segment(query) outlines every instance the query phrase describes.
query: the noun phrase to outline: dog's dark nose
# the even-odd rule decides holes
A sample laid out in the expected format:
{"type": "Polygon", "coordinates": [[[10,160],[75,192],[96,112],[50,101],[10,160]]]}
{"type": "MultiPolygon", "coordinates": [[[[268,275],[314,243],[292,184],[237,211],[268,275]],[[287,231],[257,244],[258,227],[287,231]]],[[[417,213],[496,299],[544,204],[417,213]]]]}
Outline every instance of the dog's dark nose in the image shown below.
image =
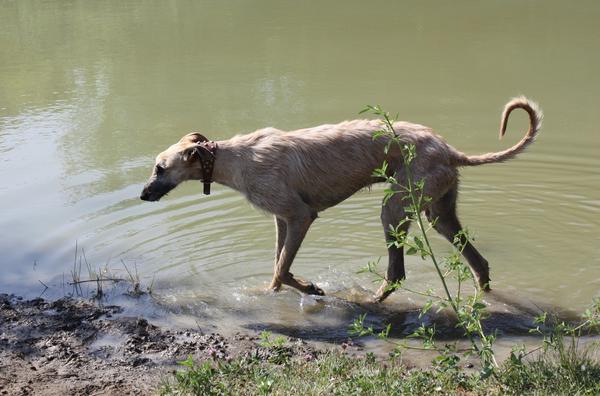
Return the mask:
{"type": "Polygon", "coordinates": [[[144,188],[140,196],[140,199],[145,201],[149,201],[150,194],[147,188],[144,188]]]}

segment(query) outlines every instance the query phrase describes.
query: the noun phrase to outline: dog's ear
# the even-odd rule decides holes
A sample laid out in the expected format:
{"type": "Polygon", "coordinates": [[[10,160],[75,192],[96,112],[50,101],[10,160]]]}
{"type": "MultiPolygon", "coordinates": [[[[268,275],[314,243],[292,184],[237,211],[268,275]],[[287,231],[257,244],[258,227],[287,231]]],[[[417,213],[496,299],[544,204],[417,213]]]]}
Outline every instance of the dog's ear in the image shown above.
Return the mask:
{"type": "Polygon", "coordinates": [[[197,132],[193,132],[184,136],[180,141],[188,141],[192,143],[198,143],[202,142],[209,141],[205,136],[197,132]]]}
{"type": "Polygon", "coordinates": [[[182,153],[182,157],[183,161],[188,162],[199,160],[205,161],[209,157],[213,157],[213,155],[207,148],[200,144],[196,144],[185,149],[182,153]]]}

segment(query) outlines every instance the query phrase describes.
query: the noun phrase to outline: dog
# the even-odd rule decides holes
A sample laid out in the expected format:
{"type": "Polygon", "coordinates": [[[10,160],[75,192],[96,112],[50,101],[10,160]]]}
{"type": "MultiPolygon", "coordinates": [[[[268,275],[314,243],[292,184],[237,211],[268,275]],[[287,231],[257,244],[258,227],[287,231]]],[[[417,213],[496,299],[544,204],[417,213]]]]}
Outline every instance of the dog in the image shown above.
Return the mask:
{"type": "MultiPolygon", "coordinates": [[[[307,294],[324,295],[324,291],[312,283],[293,275],[290,270],[294,258],[309,228],[320,212],[338,204],[362,189],[383,180],[373,175],[373,171],[387,161],[389,170],[401,185],[405,180],[403,152],[398,145],[391,145],[389,151],[383,150],[391,138],[384,136],[374,139],[374,133],[385,127],[382,120],[349,121],[286,132],[273,128],[261,129],[249,134],[236,136],[227,140],[212,142],[198,132],[189,133],[156,157],[154,169],[140,196],[142,200],[157,201],[182,182],[188,180],[199,180],[203,182],[205,195],[210,193],[210,186],[213,181],[241,192],[253,206],[274,215],[276,227],[276,251],[274,273],[269,288],[277,292],[285,284],[307,294]]],[[[437,231],[452,243],[462,227],[456,213],[459,176],[458,168],[507,161],[522,152],[533,142],[541,127],[542,113],[537,104],[524,97],[517,97],[507,103],[501,116],[500,139],[505,133],[509,116],[514,109],[524,109],[529,117],[529,128],[524,137],[514,146],[503,151],[471,156],[464,154],[448,144],[428,127],[406,122],[393,123],[394,134],[404,143],[415,145],[416,156],[409,164],[413,180],[424,180],[423,194],[430,198],[424,211],[437,231]]],[[[400,230],[407,231],[409,224],[403,201],[405,194],[396,186],[391,186],[398,192],[382,205],[381,218],[386,240],[393,241],[388,229],[400,225],[400,230]]],[[[388,244],[389,261],[385,279],[373,298],[380,303],[393,291],[389,285],[405,278],[403,248],[388,244]]],[[[466,259],[480,289],[486,291],[490,290],[489,264],[468,240],[464,240],[462,254],[466,259]]]]}

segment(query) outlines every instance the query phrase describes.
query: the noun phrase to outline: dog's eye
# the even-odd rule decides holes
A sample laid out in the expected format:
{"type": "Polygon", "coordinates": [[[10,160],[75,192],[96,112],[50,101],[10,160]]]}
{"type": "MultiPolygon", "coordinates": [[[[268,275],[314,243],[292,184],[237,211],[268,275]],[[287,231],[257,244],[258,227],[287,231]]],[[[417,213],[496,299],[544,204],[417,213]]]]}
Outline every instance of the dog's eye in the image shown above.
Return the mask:
{"type": "Polygon", "coordinates": [[[165,172],[163,171],[165,170],[164,167],[160,166],[161,165],[156,165],[156,174],[159,175],[160,175],[165,172]]]}

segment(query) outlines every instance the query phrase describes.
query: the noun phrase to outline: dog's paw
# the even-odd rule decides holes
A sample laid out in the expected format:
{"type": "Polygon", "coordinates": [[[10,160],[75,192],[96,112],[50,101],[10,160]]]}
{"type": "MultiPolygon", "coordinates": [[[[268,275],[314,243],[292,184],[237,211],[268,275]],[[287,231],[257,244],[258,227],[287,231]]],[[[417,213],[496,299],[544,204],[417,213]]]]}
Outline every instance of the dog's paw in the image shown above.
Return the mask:
{"type": "Polygon", "coordinates": [[[386,298],[389,297],[392,292],[392,290],[388,288],[387,283],[384,283],[379,289],[376,293],[376,294],[372,296],[372,302],[377,303],[383,303],[386,298]]]}
{"type": "Polygon", "coordinates": [[[378,303],[383,303],[383,302],[387,297],[386,295],[382,295],[376,294],[372,296],[370,302],[373,303],[380,304],[378,303]]]}
{"type": "Polygon", "coordinates": [[[324,296],[325,294],[323,290],[315,285],[314,283],[311,283],[309,287],[306,292],[307,294],[314,295],[324,296]]]}
{"type": "Polygon", "coordinates": [[[479,281],[479,287],[481,291],[485,292],[489,292],[491,291],[490,282],[489,277],[487,281],[479,281]]]}

